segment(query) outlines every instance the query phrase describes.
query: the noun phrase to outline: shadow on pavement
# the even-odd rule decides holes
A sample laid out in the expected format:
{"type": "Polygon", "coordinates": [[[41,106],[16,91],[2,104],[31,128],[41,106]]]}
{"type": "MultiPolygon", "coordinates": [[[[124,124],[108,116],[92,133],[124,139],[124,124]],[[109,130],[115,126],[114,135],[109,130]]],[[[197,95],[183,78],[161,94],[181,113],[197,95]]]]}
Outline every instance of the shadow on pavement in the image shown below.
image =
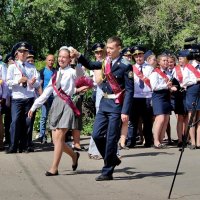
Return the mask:
{"type": "Polygon", "coordinates": [[[149,152],[136,154],[122,155],[123,158],[128,157],[135,157],[146,156],[150,156],[165,155],[174,155],[174,153],[160,152],[162,151],[158,152],[149,152]]]}

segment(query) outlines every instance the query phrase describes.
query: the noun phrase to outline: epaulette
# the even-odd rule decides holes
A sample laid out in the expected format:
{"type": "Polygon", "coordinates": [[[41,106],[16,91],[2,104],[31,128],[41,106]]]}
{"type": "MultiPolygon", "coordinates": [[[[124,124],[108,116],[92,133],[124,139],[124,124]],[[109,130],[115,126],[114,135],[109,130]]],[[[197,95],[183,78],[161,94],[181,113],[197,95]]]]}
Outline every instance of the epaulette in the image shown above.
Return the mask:
{"type": "Polygon", "coordinates": [[[129,65],[130,63],[126,58],[122,58],[121,60],[121,64],[122,63],[126,65],[129,65]]]}

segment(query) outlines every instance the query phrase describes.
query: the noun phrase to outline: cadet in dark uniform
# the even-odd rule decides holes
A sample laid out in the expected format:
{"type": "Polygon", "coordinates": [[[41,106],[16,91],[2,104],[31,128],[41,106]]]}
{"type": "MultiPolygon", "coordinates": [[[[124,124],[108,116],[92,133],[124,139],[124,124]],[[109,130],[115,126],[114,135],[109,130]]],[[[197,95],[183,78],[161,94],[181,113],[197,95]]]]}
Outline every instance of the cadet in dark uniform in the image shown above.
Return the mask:
{"type": "Polygon", "coordinates": [[[131,65],[125,60],[121,57],[120,53],[122,44],[121,39],[117,37],[112,37],[107,40],[106,50],[108,58],[107,56],[105,63],[99,62],[93,62],[89,61],[75,50],[74,49],[74,53],[77,57],[79,56],[78,60],[81,64],[87,68],[92,69],[102,69],[104,75],[102,78],[102,84],[103,96],[100,102],[100,107],[95,119],[92,137],[93,137],[98,149],[104,160],[104,166],[102,170],[101,175],[96,178],[96,181],[104,181],[113,179],[112,175],[115,167],[121,163],[121,160],[117,156],[117,143],[119,139],[120,135],[121,121],[123,122],[128,121],[129,117],[129,111],[130,111],[134,87],[133,82],[133,74],[131,69],[131,65]],[[124,95],[124,100],[121,99],[124,95]]]}

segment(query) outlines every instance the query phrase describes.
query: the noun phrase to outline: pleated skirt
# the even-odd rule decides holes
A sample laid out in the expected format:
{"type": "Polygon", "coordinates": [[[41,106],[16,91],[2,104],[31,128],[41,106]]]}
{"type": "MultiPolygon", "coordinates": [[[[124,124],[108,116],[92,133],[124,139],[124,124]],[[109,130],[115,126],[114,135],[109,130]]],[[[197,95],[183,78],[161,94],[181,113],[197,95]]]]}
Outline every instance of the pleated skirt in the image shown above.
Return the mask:
{"type": "Polygon", "coordinates": [[[50,113],[49,125],[50,129],[54,130],[57,128],[78,129],[77,128],[76,118],[75,115],[73,111],[67,103],[63,101],[60,97],[56,96],[54,99],[49,113],[50,113]]]}

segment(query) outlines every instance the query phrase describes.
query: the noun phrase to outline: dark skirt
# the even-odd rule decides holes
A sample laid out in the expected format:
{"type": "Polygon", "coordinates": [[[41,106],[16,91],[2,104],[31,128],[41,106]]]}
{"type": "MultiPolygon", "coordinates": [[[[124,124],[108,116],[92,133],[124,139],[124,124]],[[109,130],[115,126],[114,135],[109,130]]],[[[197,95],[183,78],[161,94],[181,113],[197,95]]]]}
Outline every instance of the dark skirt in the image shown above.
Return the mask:
{"type": "Polygon", "coordinates": [[[174,104],[174,110],[175,114],[184,115],[188,114],[188,113],[186,105],[186,91],[181,91],[183,92],[178,91],[176,92],[173,93],[174,100],[173,98],[174,104]]]}
{"type": "Polygon", "coordinates": [[[196,110],[200,110],[200,98],[199,100],[200,94],[200,83],[198,83],[191,86],[188,86],[186,92],[186,102],[187,110],[190,111],[193,109],[193,103],[197,103],[196,108],[196,110]]]}
{"type": "Polygon", "coordinates": [[[160,90],[158,91],[153,91],[152,98],[153,111],[154,115],[169,114],[171,114],[172,108],[170,98],[170,91],[168,90],[160,90]]]}
{"type": "Polygon", "coordinates": [[[49,122],[50,129],[54,130],[57,128],[78,129],[77,128],[76,118],[74,113],[70,106],[59,97],[57,95],[54,99],[49,113],[50,113],[50,117],[49,122]]]}

